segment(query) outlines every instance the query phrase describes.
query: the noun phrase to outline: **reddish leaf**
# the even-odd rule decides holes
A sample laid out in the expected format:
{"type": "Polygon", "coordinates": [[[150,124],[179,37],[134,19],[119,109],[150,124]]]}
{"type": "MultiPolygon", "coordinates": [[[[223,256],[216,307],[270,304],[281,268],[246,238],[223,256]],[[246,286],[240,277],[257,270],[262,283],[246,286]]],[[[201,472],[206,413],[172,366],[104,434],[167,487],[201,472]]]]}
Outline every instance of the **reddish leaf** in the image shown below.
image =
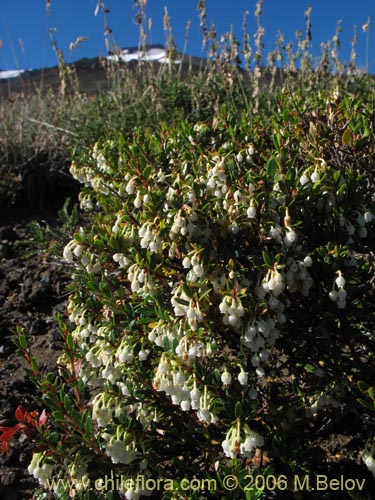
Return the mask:
{"type": "Polygon", "coordinates": [[[40,426],[44,426],[47,422],[48,416],[45,410],[43,410],[39,417],[38,409],[28,413],[22,406],[18,406],[15,412],[15,416],[18,422],[15,426],[11,427],[0,426],[0,439],[1,447],[0,449],[2,454],[9,452],[10,442],[14,435],[19,431],[23,432],[26,436],[31,437],[34,435],[40,426]]]}
{"type": "Polygon", "coordinates": [[[1,442],[1,454],[5,454],[9,452],[9,442],[7,441],[3,441],[5,442],[1,442]]]}
{"type": "Polygon", "coordinates": [[[82,363],[80,359],[76,361],[74,368],[75,376],[78,377],[81,369],[81,365],[82,363]]]}
{"type": "Polygon", "coordinates": [[[24,420],[25,412],[24,408],[22,406],[18,406],[16,410],[15,411],[15,416],[18,421],[22,421],[24,420]]]}
{"type": "Polygon", "coordinates": [[[10,442],[13,437],[20,429],[19,424],[15,425],[17,426],[11,427],[0,427],[0,431],[2,434],[0,435],[1,449],[1,453],[4,454],[9,452],[10,444],[10,442]]]}

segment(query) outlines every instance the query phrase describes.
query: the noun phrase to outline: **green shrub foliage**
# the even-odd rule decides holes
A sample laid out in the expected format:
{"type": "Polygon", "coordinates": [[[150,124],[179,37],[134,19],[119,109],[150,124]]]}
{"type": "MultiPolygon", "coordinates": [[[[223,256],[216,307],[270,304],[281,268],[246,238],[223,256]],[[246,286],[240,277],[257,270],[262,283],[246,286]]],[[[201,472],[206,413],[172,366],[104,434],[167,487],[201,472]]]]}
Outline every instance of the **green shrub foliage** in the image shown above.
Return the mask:
{"type": "MultiPolygon", "coordinates": [[[[224,108],[212,123],[181,124],[175,128],[153,132],[139,128],[130,140],[114,134],[97,142],[89,151],[75,158],[70,171],[84,186],[79,201],[90,222],[79,230],[65,248],[64,259],[74,267],[73,288],[68,307],[70,326],[62,327],[66,350],[59,363],[61,376],[39,381],[50,416],[51,427],[44,434],[44,446],[35,454],[29,470],[45,485],[48,477],[75,479],[89,478],[93,481],[111,472],[130,479],[142,473],[145,478],[165,477],[175,480],[163,498],[186,498],[176,482],[183,477],[218,478],[216,497],[227,498],[220,479],[230,470],[240,476],[250,470],[254,455],[272,453],[279,471],[292,470],[285,468],[285,449],[297,416],[300,430],[310,417],[327,408],[341,407],[352,390],[347,365],[341,351],[349,336],[358,356],[369,348],[362,314],[374,299],[371,283],[371,262],[364,250],[373,238],[373,184],[368,182],[373,170],[373,117],[370,105],[341,88],[325,92],[289,91],[284,87],[259,108],[257,115],[246,111],[234,117],[224,108]],[[271,387],[284,373],[284,385],[295,388],[287,417],[276,413],[271,387]],[[288,359],[288,373],[282,372],[288,359]]],[[[130,499],[153,493],[127,484],[116,493],[130,499]]],[[[68,494],[61,483],[55,493],[60,499],[68,494]]],[[[241,486],[229,497],[245,498],[241,486]]],[[[254,489],[246,498],[259,498],[263,492],[254,489]]],[[[200,495],[191,491],[189,498],[208,498],[209,492],[200,495]]]]}

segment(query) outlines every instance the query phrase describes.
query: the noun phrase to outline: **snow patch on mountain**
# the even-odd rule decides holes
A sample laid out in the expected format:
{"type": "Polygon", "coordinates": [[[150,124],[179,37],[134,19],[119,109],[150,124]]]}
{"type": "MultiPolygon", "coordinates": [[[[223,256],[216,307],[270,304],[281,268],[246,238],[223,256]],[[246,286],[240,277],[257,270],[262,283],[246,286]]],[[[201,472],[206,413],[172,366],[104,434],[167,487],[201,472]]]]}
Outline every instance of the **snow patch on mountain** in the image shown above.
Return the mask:
{"type": "Polygon", "coordinates": [[[0,70],[0,79],[4,79],[15,78],[19,76],[26,71],[24,70],[3,70],[5,71],[0,70]]]}
{"type": "MultiPolygon", "coordinates": [[[[167,63],[171,62],[167,55],[166,49],[162,47],[148,47],[145,49],[121,49],[118,53],[107,56],[107,59],[115,61],[121,61],[126,63],[134,60],[139,61],[167,63]]],[[[181,60],[174,60],[173,63],[178,64],[182,62],[181,60]]]]}

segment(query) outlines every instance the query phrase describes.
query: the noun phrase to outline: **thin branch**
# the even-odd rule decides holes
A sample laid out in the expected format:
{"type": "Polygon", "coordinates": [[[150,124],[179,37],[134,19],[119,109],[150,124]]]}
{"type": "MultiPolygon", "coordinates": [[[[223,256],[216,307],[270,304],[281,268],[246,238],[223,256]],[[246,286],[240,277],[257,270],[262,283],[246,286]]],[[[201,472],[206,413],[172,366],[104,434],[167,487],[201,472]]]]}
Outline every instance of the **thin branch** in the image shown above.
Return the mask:
{"type": "Polygon", "coordinates": [[[46,122],[27,117],[26,119],[29,121],[51,128],[52,128],[59,131],[64,132],[75,137],[79,137],[79,135],[68,130],[60,127],[58,127],[46,122]]]}

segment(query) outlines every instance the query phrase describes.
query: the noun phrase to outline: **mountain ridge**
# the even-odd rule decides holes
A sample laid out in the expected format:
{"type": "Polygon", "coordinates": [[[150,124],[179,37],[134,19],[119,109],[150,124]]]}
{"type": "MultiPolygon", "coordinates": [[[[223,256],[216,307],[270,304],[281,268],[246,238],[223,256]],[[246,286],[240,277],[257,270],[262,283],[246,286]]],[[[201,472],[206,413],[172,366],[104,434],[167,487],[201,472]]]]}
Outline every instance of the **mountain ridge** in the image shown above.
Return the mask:
{"type": "MultiPolygon", "coordinates": [[[[126,67],[133,70],[141,63],[148,63],[156,73],[161,67],[173,62],[179,69],[181,76],[186,76],[189,70],[197,70],[208,62],[204,58],[176,53],[174,62],[168,59],[167,51],[162,44],[148,45],[141,50],[137,47],[125,47],[116,52],[111,52],[106,56],[90,58],[84,57],[66,65],[68,68],[72,68],[77,79],[80,92],[92,95],[111,90],[112,82],[108,75],[108,69],[111,64],[116,64],[119,68],[126,67]]],[[[51,67],[27,70],[6,70],[2,72],[4,76],[0,80],[0,91],[3,97],[10,96],[16,93],[27,93],[39,90],[45,91],[49,89],[55,92],[59,90],[61,82],[59,65],[51,67]]]]}

